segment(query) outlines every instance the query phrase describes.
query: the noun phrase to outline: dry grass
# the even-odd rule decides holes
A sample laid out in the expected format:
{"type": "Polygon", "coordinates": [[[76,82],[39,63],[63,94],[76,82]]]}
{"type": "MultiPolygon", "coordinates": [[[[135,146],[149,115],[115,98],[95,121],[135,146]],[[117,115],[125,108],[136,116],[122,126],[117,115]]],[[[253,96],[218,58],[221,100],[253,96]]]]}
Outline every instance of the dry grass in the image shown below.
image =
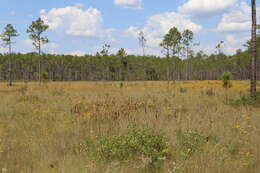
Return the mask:
{"type": "MultiPolygon", "coordinates": [[[[237,107],[225,104],[225,94],[220,81],[194,81],[192,82],[129,82],[121,84],[116,82],[74,82],[46,83],[40,86],[36,83],[29,83],[27,88],[24,83],[16,83],[15,87],[9,88],[3,82],[0,87],[0,172],[15,173],[85,173],[104,172],[109,173],[142,172],[144,164],[144,159],[123,163],[119,162],[105,163],[93,159],[85,149],[85,140],[92,137],[109,135],[117,133],[123,133],[128,130],[128,126],[147,127],[163,133],[167,137],[171,149],[171,153],[162,166],[161,172],[206,173],[260,173],[260,107],[245,106],[237,107]],[[202,150],[185,159],[178,158],[178,151],[176,147],[176,131],[189,129],[195,130],[205,137],[206,142],[202,150]],[[211,87],[214,92],[212,97],[204,93],[211,87]],[[187,91],[180,92],[180,88],[186,88],[187,91]]],[[[236,98],[247,91],[249,82],[235,82],[229,92],[229,97],[236,98]]]]}

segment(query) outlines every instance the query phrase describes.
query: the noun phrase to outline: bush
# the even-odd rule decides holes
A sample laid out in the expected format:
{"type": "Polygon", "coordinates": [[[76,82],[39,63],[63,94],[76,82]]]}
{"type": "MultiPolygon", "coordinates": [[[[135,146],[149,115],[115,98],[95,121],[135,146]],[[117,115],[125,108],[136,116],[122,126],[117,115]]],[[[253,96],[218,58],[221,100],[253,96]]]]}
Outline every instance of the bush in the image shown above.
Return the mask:
{"type": "Polygon", "coordinates": [[[224,72],[221,77],[222,81],[222,84],[225,89],[231,88],[232,86],[232,85],[231,81],[233,77],[231,73],[229,72],[224,72]]]}
{"type": "Polygon", "coordinates": [[[186,93],[188,91],[187,88],[180,88],[180,93],[186,93]]]}
{"type": "Polygon", "coordinates": [[[36,95],[29,95],[27,96],[22,96],[17,99],[17,102],[25,102],[36,103],[41,101],[39,97],[36,95]]]}
{"type": "Polygon", "coordinates": [[[181,131],[177,131],[176,135],[177,139],[177,147],[182,157],[186,158],[194,153],[202,150],[203,145],[206,141],[205,142],[205,137],[201,135],[196,131],[190,130],[189,130],[185,132],[181,131]]]}
{"type": "Polygon", "coordinates": [[[258,91],[257,94],[256,100],[255,100],[249,95],[243,95],[239,97],[241,98],[236,99],[232,99],[231,102],[233,105],[240,106],[250,105],[254,106],[252,105],[256,105],[260,104],[260,91],[258,91]]]}
{"type": "Polygon", "coordinates": [[[123,82],[119,82],[121,83],[119,84],[120,88],[123,88],[124,85],[123,82]]]}
{"type": "Polygon", "coordinates": [[[205,92],[207,96],[214,96],[215,94],[212,88],[207,90],[205,91],[207,92],[205,92]]]}
{"type": "Polygon", "coordinates": [[[151,164],[155,164],[159,163],[165,159],[168,153],[168,145],[165,138],[162,134],[156,133],[151,130],[147,129],[138,129],[134,128],[127,133],[123,135],[116,135],[108,137],[99,137],[96,147],[97,151],[98,157],[106,161],[124,161],[132,158],[133,159],[137,157],[143,156],[149,159],[151,164]]]}
{"type": "Polygon", "coordinates": [[[26,85],[18,89],[18,93],[19,91],[23,97],[24,96],[26,95],[28,90],[28,86],[26,85]]]}
{"type": "Polygon", "coordinates": [[[48,79],[48,73],[47,72],[43,72],[41,75],[41,76],[43,80],[43,81],[47,81],[48,79]]]}
{"type": "Polygon", "coordinates": [[[53,92],[52,90],[52,95],[55,96],[64,96],[66,92],[65,92],[64,88],[54,88],[53,92]]]}

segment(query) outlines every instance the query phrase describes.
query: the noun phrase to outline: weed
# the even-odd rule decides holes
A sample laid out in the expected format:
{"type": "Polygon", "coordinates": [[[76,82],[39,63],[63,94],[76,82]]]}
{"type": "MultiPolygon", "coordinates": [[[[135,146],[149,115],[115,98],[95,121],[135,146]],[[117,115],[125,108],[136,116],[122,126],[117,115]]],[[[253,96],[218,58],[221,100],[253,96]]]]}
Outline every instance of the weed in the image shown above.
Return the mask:
{"type": "Polygon", "coordinates": [[[40,100],[39,96],[35,95],[30,95],[26,96],[22,96],[16,101],[19,102],[26,102],[35,103],[40,102],[40,100]]]}
{"type": "Polygon", "coordinates": [[[208,96],[214,96],[215,94],[214,90],[211,88],[207,90],[206,90],[205,94],[208,96]]]}
{"type": "Polygon", "coordinates": [[[125,87],[124,86],[123,82],[120,82],[119,87],[121,88],[125,87]]]}
{"type": "Polygon", "coordinates": [[[24,96],[26,95],[28,90],[28,86],[26,85],[18,89],[18,93],[19,91],[23,97],[24,96]]]}
{"type": "Polygon", "coordinates": [[[169,147],[164,136],[149,129],[142,129],[132,128],[128,133],[121,135],[117,135],[106,137],[99,137],[97,146],[96,146],[99,158],[106,161],[124,161],[133,158],[144,157],[151,161],[149,164],[154,165],[158,164],[165,160],[169,151],[168,149],[169,147]]]}
{"type": "Polygon", "coordinates": [[[252,106],[260,104],[260,93],[258,90],[256,100],[255,100],[249,95],[242,95],[237,99],[231,99],[230,101],[232,105],[239,106],[245,106],[247,105],[252,106]]]}
{"type": "Polygon", "coordinates": [[[52,90],[52,95],[55,96],[62,96],[66,93],[65,92],[64,88],[54,88],[53,92],[52,90]]]}
{"type": "Polygon", "coordinates": [[[196,152],[201,151],[203,148],[204,143],[206,142],[205,137],[201,135],[196,131],[192,130],[188,130],[184,132],[180,130],[176,132],[178,151],[179,151],[181,156],[185,159],[186,159],[190,156],[196,152]]]}
{"type": "Polygon", "coordinates": [[[186,88],[181,87],[180,89],[180,93],[187,93],[188,89],[186,88]]]}

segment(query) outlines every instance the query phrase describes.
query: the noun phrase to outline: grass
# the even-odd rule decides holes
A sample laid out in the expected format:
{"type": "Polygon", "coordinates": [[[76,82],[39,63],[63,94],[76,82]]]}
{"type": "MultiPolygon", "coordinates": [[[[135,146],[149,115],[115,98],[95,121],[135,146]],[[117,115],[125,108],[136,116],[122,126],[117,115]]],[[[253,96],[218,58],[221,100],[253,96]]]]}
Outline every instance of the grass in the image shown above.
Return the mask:
{"type": "MultiPolygon", "coordinates": [[[[225,92],[220,81],[186,81],[184,82],[66,82],[45,83],[41,85],[29,82],[27,87],[22,83],[15,83],[15,87],[7,87],[5,82],[0,84],[0,172],[49,173],[83,173],[88,172],[127,173],[151,172],[194,173],[260,173],[260,109],[258,105],[244,105],[236,106],[225,103],[225,92]],[[158,169],[149,168],[151,159],[161,160],[158,169]],[[130,127],[134,127],[139,130],[133,132],[130,127]],[[165,149],[158,148],[159,144],[164,145],[165,149]]],[[[233,88],[229,89],[229,98],[239,98],[247,93],[249,86],[247,81],[233,82],[233,88]]]]}

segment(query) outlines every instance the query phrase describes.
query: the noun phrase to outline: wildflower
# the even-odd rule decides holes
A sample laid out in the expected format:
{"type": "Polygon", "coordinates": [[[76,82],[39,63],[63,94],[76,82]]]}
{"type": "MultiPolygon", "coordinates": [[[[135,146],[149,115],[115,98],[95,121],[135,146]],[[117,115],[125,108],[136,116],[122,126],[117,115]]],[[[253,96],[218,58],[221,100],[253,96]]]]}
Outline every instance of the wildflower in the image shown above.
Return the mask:
{"type": "Polygon", "coordinates": [[[192,150],[193,149],[188,148],[188,152],[189,154],[192,150]]]}
{"type": "Polygon", "coordinates": [[[240,125],[236,125],[235,127],[236,129],[240,129],[242,127],[240,125]]]}
{"type": "Polygon", "coordinates": [[[244,120],[250,121],[251,119],[252,118],[248,116],[244,118],[246,119],[244,120]]]}
{"type": "Polygon", "coordinates": [[[252,154],[250,152],[246,152],[246,156],[248,157],[252,154]]]}

